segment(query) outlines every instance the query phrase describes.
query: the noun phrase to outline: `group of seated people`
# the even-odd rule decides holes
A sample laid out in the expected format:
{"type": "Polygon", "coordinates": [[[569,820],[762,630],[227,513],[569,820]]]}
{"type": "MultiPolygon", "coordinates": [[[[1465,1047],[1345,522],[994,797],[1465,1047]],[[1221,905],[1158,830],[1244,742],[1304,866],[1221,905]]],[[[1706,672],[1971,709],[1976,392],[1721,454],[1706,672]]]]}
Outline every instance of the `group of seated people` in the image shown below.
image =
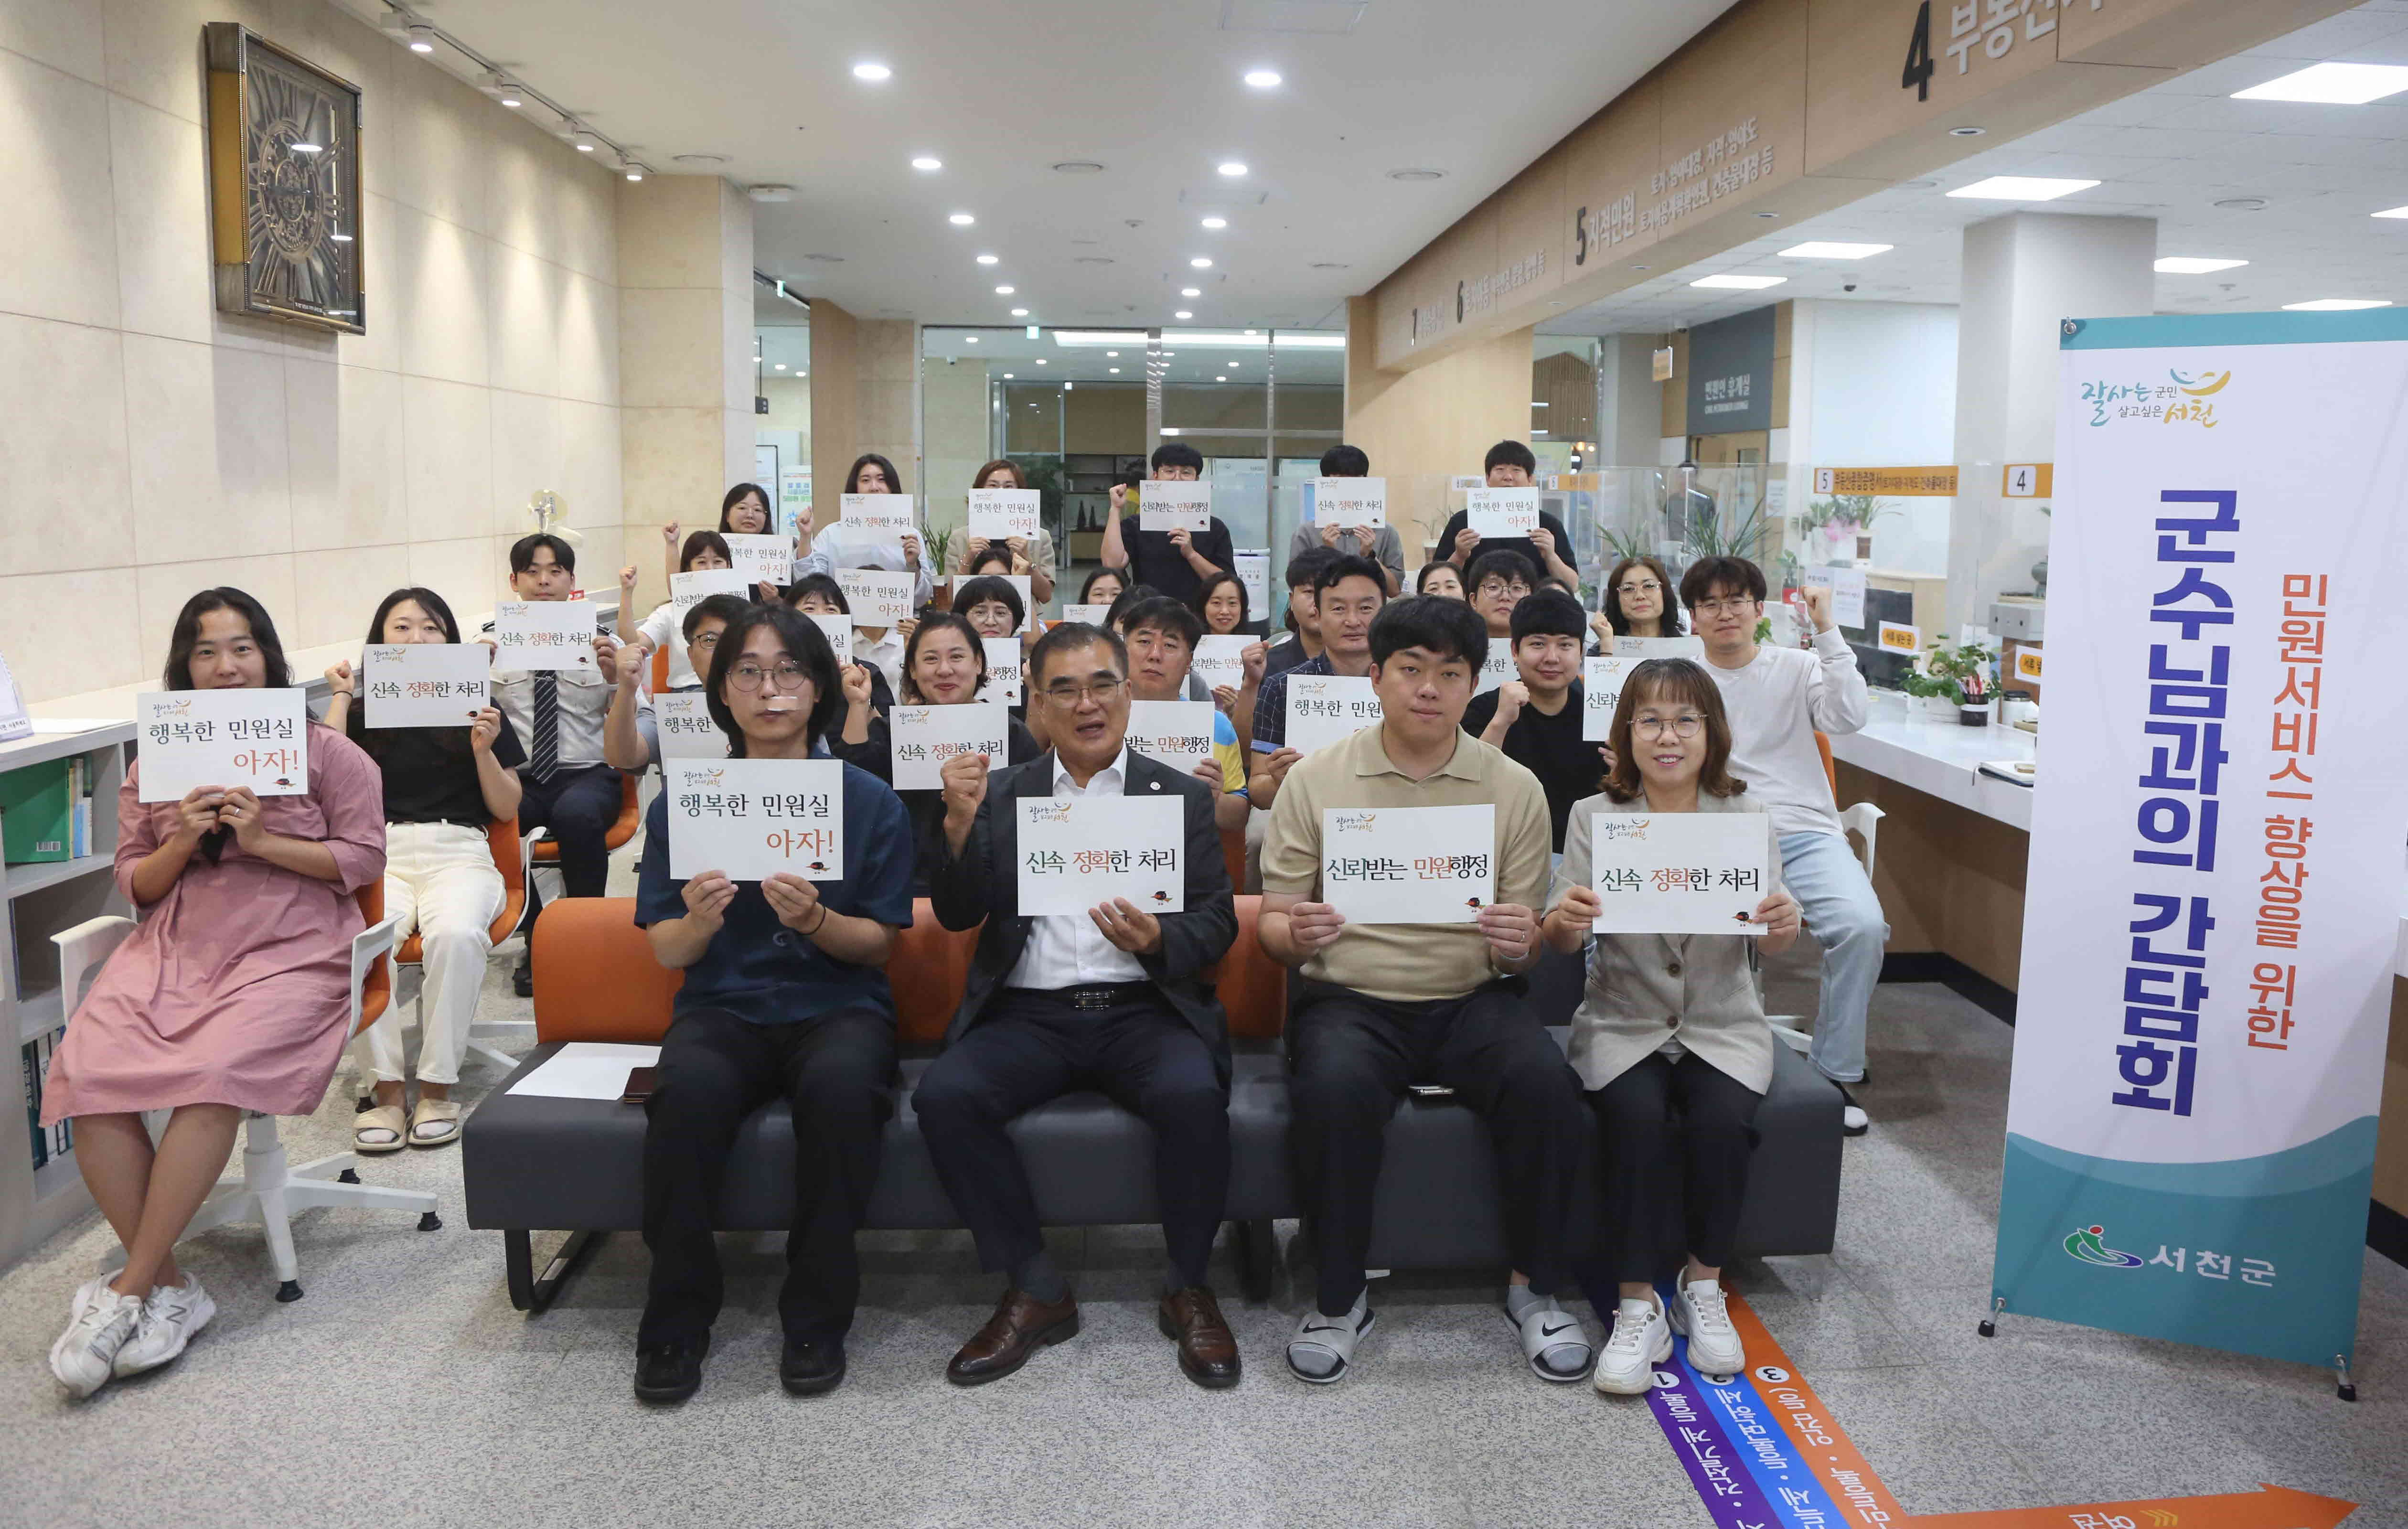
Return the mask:
{"type": "MultiPolygon", "coordinates": [[[[897,1018],[884,966],[921,894],[946,929],[980,930],[966,991],[913,1104],[940,1179],[1004,1295],[945,1368],[958,1385],[996,1381],[1079,1329],[1077,1300],[1050,1258],[1010,1122],[1066,1091],[1098,1089],[1151,1125],[1166,1252],[1158,1321],[1185,1376],[1206,1388],[1237,1384],[1241,1360],[1207,1274],[1228,1183],[1229,1039],[1211,974],[1239,936],[1222,833],[1259,822],[1262,951],[1291,969],[1292,1146],[1316,1285],[1283,1357],[1299,1380],[1342,1380],[1373,1324],[1365,1268],[1385,1122],[1410,1085],[1440,1084],[1485,1118],[1497,1148],[1512,1272],[1501,1303],[1521,1359],[1539,1379],[1640,1395],[1681,1331],[1701,1370],[1744,1365],[1721,1289],[1773,1054],[1753,965],[1809,929],[1826,951],[1812,1063],[1839,1085],[1862,1078],[1864,1015],[1886,929],[1842,835],[1813,735],[1861,722],[1865,684],[1818,593],[1812,651],[1758,645],[1763,574],[1730,557],[1693,564],[1680,588],[1705,657],[1646,660],[1627,675],[1605,745],[1582,741],[1580,659],[1591,632],[1579,600],[1507,564],[1517,679],[1477,696],[1495,618],[1471,602],[1501,556],[1559,567],[1561,537],[1535,533],[1537,560],[1454,536],[1455,589],[1398,597],[1376,536],[1304,551],[1286,638],[1248,648],[1242,687],[1221,686],[1212,759],[1190,773],[1127,747],[1131,702],[1184,698],[1220,573],[1186,544],[1193,604],[1163,592],[1135,524],[1136,550],[1081,593],[1111,596],[1105,624],[1062,621],[1032,636],[1006,758],[953,757],[939,789],[895,791],[886,734],[891,707],[971,704],[985,687],[983,593],[968,579],[947,610],[924,607],[888,671],[861,632],[842,664],[818,618],[848,614],[830,570],[806,567],[791,588],[701,599],[676,623],[685,666],[734,758],[841,761],[845,826],[839,879],[674,877],[666,797],[647,816],[635,916],[661,964],[684,972],[646,1109],[643,1231],[652,1264],[634,1368],[638,1396],[673,1402],[695,1392],[724,1290],[708,1209],[744,1117],[775,1096],[793,1102],[796,1158],[779,1377],[797,1395],[838,1386],[861,1280],[854,1247],[895,1098],[897,1018]],[[1594,814],[1760,812],[1776,874],[1743,934],[1592,936],[1594,814]],[[1184,903],[1175,913],[1113,900],[1075,915],[1017,913],[1016,800],[1143,794],[1182,803],[1184,903]],[[1493,893],[1467,923],[1349,922],[1323,886],[1325,813],[1474,804],[1494,806],[1493,893]],[[1312,672],[1369,679],[1382,720],[1308,754],[1285,740],[1287,680],[1312,672]],[[1592,1148],[1601,1153],[1591,1279],[1620,1286],[1601,1345],[1557,1300],[1574,1284],[1575,1179],[1592,1148]],[[1527,1007],[1525,976],[1547,950],[1587,955],[1568,1058],[1527,1007]],[[1677,1205],[1684,1243],[1666,1249],[1655,1232],[1677,1205]]],[[[349,664],[335,665],[327,722],[309,726],[307,792],[269,797],[213,786],[144,805],[136,762],[120,795],[119,890],[146,915],[76,1008],[43,1093],[44,1122],[75,1118],[80,1170],[128,1255],[122,1270],[80,1285],[50,1365],[75,1395],[174,1359],[215,1308],[173,1250],[224,1164],[242,1114],[313,1111],[345,1049],[356,891],[375,879],[425,948],[425,1016],[411,1107],[396,1013],[365,1036],[375,1097],[354,1129],[362,1151],[444,1146],[462,1130],[455,1086],[502,890],[485,830],[512,817],[555,834],[566,896],[600,896],[624,776],[656,756],[645,682],[654,636],[595,632],[593,671],[492,672],[492,703],[459,728],[372,727],[349,664]],[[172,1111],[154,1146],[141,1114],[172,1111]]],[[[176,621],[162,683],[172,690],[294,684],[269,613],[238,589],[196,593],[176,621]]],[[[440,594],[405,587],[380,604],[370,643],[462,642],[440,594]]],[[[511,588],[523,600],[566,599],[575,586],[574,548],[538,534],[510,550],[511,588]]],[[[1660,565],[1616,568],[1609,630],[1674,622],[1660,565]]],[[[722,523],[767,523],[755,489],[722,523]]],[[[681,558],[726,554],[695,533],[681,558]]]]}

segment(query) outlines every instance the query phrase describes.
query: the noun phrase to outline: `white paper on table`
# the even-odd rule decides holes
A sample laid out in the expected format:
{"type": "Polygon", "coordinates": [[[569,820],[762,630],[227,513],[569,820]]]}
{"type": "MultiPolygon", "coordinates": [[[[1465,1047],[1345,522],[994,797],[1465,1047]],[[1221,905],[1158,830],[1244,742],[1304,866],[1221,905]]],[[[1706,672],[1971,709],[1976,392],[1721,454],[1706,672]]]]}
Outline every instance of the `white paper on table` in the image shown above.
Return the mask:
{"type": "Polygon", "coordinates": [[[653,707],[660,754],[663,759],[724,759],[730,746],[725,734],[710,716],[707,695],[701,692],[685,692],[655,696],[653,707]]]}
{"type": "Polygon", "coordinates": [[[1479,676],[1475,693],[1484,693],[1498,689],[1508,680],[1519,678],[1513,652],[1512,638],[1490,636],[1487,655],[1479,676]]]}
{"type": "Polygon", "coordinates": [[[1020,597],[1023,616],[1014,633],[1026,633],[1035,611],[1031,575],[978,574],[952,576],[950,586],[954,611],[967,617],[968,611],[960,606],[959,595],[964,585],[975,579],[998,579],[1012,586],[1020,597]]]}
{"type": "Polygon", "coordinates": [[[1322,900],[1335,907],[1350,923],[1449,923],[1474,922],[1480,909],[1494,901],[1496,878],[1495,807],[1493,804],[1407,808],[1325,808],[1322,817],[1322,900]]]}
{"type": "Polygon", "coordinates": [[[657,1065],[661,1046],[571,1041],[508,1089],[509,1093],[527,1096],[616,1101],[623,1097],[631,1070],[657,1065]]]}
{"type": "Polygon", "coordinates": [[[982,637],[987,677],[977,693],[977,700],[996,702],[1008,706],[1020,704],[1024,698],[1024,673],[1025,651],[1018,637],[982,637]]]}
{"type": "Polygon", "coordinates": [[[941,789],[943,764],[958,755],[986,753],[991,772],[1006,767],[1010,738],[1008,707],[998,701],[985,701],[946,706],[896,706],[889,715],[891,784],[896,789],[941,789]]]}
{"type": "Polygon", "coordinates": [[[795,542],[783,536],[727,533],[723,536],[729,548],[732,570],[740,578],[749,595],[752,584],[765,581],[781,587],[791,581],[795,542]]]}
{"type": "Polygon", "coordinates": [[[300,688],[273,688],[138,693],[135,698],[140,802],[176,802],[197,787],[247,788],[258,796],[303,794],[308,791],[306,694],[300,688]]]}
{"type": "Polygon", "coordinates": [[[1685,659],[1704,663],[1705,654],[1702,638],[1693,635],[1664,637],[1642,637],[1617,634],[1613,640],[1613,656],[1637,660],[1656,659],[1685,659]]]}
{"type": "Polygon", "coordinates": [[[835,880],[843,878],[843,763],[834,760],[664,759],[663,765],[673,877],[683,880],[714,869],[739,882],[755,882],[782,871],[810,880],[835,880]]]}
{"type": "Polygon", "coordinates": [[[1197,534],[1208,531],[1211,516],[1211,485],[1201,480],[1146,480],[1140,489],[1140,530],[1164,532],[1182,527],[1197,534]]]}
{"type": "Polygon", "coordinates": [[[560,671],[596,672],[594,645],[598,630],[591,603],[581,598],[566,601],[502,602],[495,605],[493,669],[520,672],[560,671]]]}
{"type": "Polygon", "coordinates": [[[1756,927],[1747,919],[1767,893],[1768,827],[1761,815],[1750,812],[1641,813],[1595,813],[1592,824],[1592,884],[1603,908],[1592,926],[1596,932],[1624,934],[1746,934],[1756,927]]]}
{"type": "Polygon", "coordinates": [[[1616,655],[1586,658],[1584,664],[1584,740],[1610,744],[1612,740],[1612,724],[1627,675],[1642,660],[1616,655]]]}
{"type": "Polygon", "coordinates": [[[1125,736],[1126,748],[1146,754],[1183,774],[1192,774],[1198,766],[1212,760],[1213,720],[1217,710],[1211,701],[1151,701],[1132,700],[1125,736]]]}
{"type": "Polygon", "coordinates": [[[1019,800],[1017,911],[1023,917],[1067,915],[1084,917],[1093,907],[1118,898],[1154,913],[1183,911],[1184,806],[1182,797],[1024,797],[1019,800]]]}
{"type": "Polygon", "coordinates": [[[1540,492],[1535,488],[1491,488],[1484,486],[1470,490],[1467,496],[1467,522],[1469,528],[1484,538],[1526,537],[1540,527],[1540,492]]]}
{"type": "Polygon", "coordinates": [[[1866,572],[1860,568],[1808,567],[1802,573],[1803,586],[1807,588],[1829,588],[1832,593],[1832,612],[1835,625],[1849,628],[1860,628],[1864,625],[1867,579],[1866,572]]]}
{"type": "Polygon", "coordinates": [[[1312,492],[1312,525],[1376,530],[1387,525],[1385,480],[1383,477],[1341,478],[1322,477],[1311,480],[1312,492]]]}
{"type": "Polygon", "coordinates": [[[874,570],[842,569],[835,575],[850,608],[852,622],[855,627],[890,628],[911,617],[917,583],[916,573],[874,570]]]}
{"type": "Polygon", "coordinates": [[[1369,677],[1291,674],[1288,679],[1285,727],[1285,746],[1306,754],[1346,738],[1364,727],[1379,723],[1383,718],[1383,707],[1369,677]]]}
{"type": "Polygon", "coordinates": [[[4,655],[0,655],[0,742],[31,736],[36,728],[26,710],[22,697],[4,655]]]}
{"type": "MultiPolygon", "coordinates": [[[[749,600],[753,597],[752,580],[736,567],[703,569],[675,574],[670,577],[671,604],[680,622],[692,607],[710,595],[726,593],[749,600]]],[[[786,582],[780,578],[771,581],[781,583],[786,582]]],[[[777,542],[781,538],[762,538],[777,542]]]]}
{"type": "Polygon", "coordinates": [[[493,658],[480,643],[372,644],[365,650],[359,681],[364,725],[372,729],[408,727],[466,727],[489,703],[489,675],[493,658]]]}
{"type": "Polygon", "coordinates": [[[1242,690],[1245,681],[1243,651],[1259,639],[1242,635],[1208,634],[1199,637],[1190,672],[1202,680],[1209,690],[1225,685],[1242,690]]]}
{"type": "Polygon", "coordinates": [[[1110,605],[1080,604],[1066,604],[1063,607],[1062,622],[1089,624],[1100,628],[1105,625],[1110,605]]]}
{"type": "Polygon", "coordinates": [[[904,535],[917,532],[912,495],[902,493],[848,493],[840,495],[839,509],[840,522],[867,539],[900,547],[904,535]]]}
{"type": "Polygon", "coordinates": [[[828,641],[839,667],[853,664],[852,648],[853,618],[843,613],[811,613],[809,618],[818,625],[828,641]]]}
{"type": "Polygon", "coordinates": [[[1033,542],[1039,531],[1040,494],[1039,490],[985,488],[968,490],[967,533],[970,537],[983,537],[992,542],[1004,542],[1015,537],[1033,542]]]}

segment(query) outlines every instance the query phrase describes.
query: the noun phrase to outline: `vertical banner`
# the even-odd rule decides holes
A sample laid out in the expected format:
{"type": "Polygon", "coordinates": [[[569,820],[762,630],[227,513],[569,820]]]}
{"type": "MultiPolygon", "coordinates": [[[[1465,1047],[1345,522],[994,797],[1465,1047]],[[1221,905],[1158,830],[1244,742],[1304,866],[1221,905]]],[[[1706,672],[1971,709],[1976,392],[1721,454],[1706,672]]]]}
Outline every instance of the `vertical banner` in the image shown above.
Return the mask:
{"type": "Polygon", "coordinates": [[[2064,327],[2049,621],[2049,750],[2033,802],[2022,971],[1993,1292],[2008,1310],[2325,1366],[2352,1353],[2401,901],[2401,845],[2408,822],[2408,690],[2398,684],[2397,593],[2408,576],[2408,540],[2398,534],[2399,484],[2408,479],[2408,310],[2069,321],[2064,327]]]}

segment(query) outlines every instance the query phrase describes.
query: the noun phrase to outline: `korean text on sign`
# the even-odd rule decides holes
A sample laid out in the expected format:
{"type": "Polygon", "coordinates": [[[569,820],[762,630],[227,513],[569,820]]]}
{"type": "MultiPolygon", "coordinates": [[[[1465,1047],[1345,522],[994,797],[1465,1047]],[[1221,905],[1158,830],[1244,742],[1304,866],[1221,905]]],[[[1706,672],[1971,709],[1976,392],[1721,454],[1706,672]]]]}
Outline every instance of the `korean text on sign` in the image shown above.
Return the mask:
{"type": "Polygon", "coordinates": [[[991,701],[961,705],[919,707],[898,706],[890,714],[891,782],[896,790],[940,789],[942,765],[948,761],[963,754],[984,753],[994,770],[1006,764],[1009,742],[1009,712],[1004,704],[991,701]]]}
{"type": "Polygon", "coordinates": [[[1068,915],[1082,917],[1096,906],[1120,898],[1152,914],[1184,911],[1184,806],[1180,797],[1022,798],[1018,801],[1018,913],[1025,917],[1068,915]]]}
{"type": "Polygon", "coordinates": [[[1584,698],[1583,738],[1589,741],[1610,742],[1612,724],[1627,676],[1641,660],[1618,655],[1586,658],[1584,666],[1584,698]]]}
{"type": "Polygon", "coordinates": [[[985,488],[968,490],[967,535],[998,543],[1016,538],[1031,541],[1038,535],[1040,493],[1039,490],[985,488]]]}
{"type": "Polygon", "coordinates": [[[1662,659],[1687,659],[1701,663],[1705,662],[1702,638],[1693,636],[1650,637],[1618,635],[1613,639],[1612,656],[1635,660],[1662,659]]]}
{"type": "Polygon", "coordinates": [[[1198,534],[1209,529],[1211,517],[1211,484],[1202,481],[1148,480],[1140,485],[1140,530],[1164,532],[1183,528],[1198,534]]]}
{"type": "Polygon", "coordinates": [[[725,758],[728,750],[728,737],[709,714],[707,695],[699,691],[660,695],[654,699],[653,707],[661,758],[665,760],[725,758]]]}
{"type": "Polygon", "coordinates": [[[145,692],[136,696],[136,716],[140,802],[176,802],[197,787],[246,788],[259,796],[306,793],[308,788],[305,694],[297,688],[145,692]]]}
{"type": "Polygon", "coordinates": [[[1495,807],[1481,805],[1400,808],[1324,808],[1322,826],[1322,901],[1334,905],[1350,923],[1470,923],[1495,898],[1496,870],[1495,807]]]}
{"type": "Polygon", "coordinates": [[[1105,625],[1110,605],[1067,604],[1062,607],[1062,622],[1074,622],[1101,627],[1105,625]]]}
{"type": "Polygon", "coordinates": [[[1518,678],[1512,637],[1493,637],[1489,639],[1488,652],[1477,680],[1476,693],[1483,693],[1498,689],[1504,683],[1518,678]]]}
{"type": "Polygon", "coordinates": [[[1803,588],[1829,588],[1832,597],[1832,615],[1835,625],[1845,628],[1860,628],[1864,625],[1867,579],[1865,571],[1857,568],[1809,567],[1803,572],[1803,588]]]}
{"type": "Polygon", "coordinates": [[[728,545],[733,570],[745,581],[747,592],[753,583],[766,582],[782,586],[791,580],[793,562],[793,542],[784,536],[727,534],[723,536],[728,545]]]}
{"type": "Polygon", "coordinates": [[[810,880],[835,880],[843,878],[843,764],[833,760],[665,760],[663,764],[673,876],[683,880],[714,869],[738,881],[759,881],[781,872],[810,880]]]}
{"type": "Polygon", "coordinates": [[[978,693],[978,699],[1017,706],[1024,698],[1024,650],[1017,636],[982,638],[987,678],[978,693]]]}
{"type": "Polygon", "coordinates": [[[1382,721],[1383,707],[1368,677],[1291,675],[1287,688],[1285,736],[1286,746],[1307,754],[1382,721]]]}
{"type": "Polygon", "coordinates": [[[2273,656],[2282,668],[2285,682],[2272,702],[2269,742],[2274,757],[2264,792],[2269,803],[2259,824],[2260,866],[2253,931],[2256,949],[2278,953],[2253,965],[2248,1012],[2249,1047],[2286,1051],[2292,1033],[2298,950],[2307,927],[2304,907],[2315,825],[2308,804],[2314,803],[2329,584],[2327,573],[2298,572],[2281,576],[2281,620],[2273,656]]]}
{"type": "Polygon", "coordinates": [[[1748,918],[1770,891],[1768,823],[1762,814],[1741,812],[1687,812],[1670,814],[1597,813],[1592,820],[1592,884],[1602,907],[1593,925],[1594,932],[1620,934],[1746,934],[1755,930],[1748,918]]]}
{"type": "Polygon", "coordinates": [[[870,539],[899,545],[903,535],[916,531],[912,496],[901,493],[848,493],[840,495],[840,521],[870,539]]]}
{"type": "Polygon", "coordinates": [[[836,576],[850,609],[853,624],[857,628],[892,628],[911,616],[917,576],[910,572],[842,569],[836,576]]]}
{"type": "Polygon", "coordinates": [[[420,726],[466,728],[488,704],[490,656],[480,643],[372,645],[365,650],[359,682],[365,726],[373,729],[420,726]]]}
{"type": "Polygon", "coordinates": [[[1154,758],[1183,773],[1193,773],[1198,765],[1212,760],[1213,719],[1217,711],[1211,701],[1132,701],[1125,737],[1128,749],[1154,758]]]}
{"type": "Polygon", "coordinates": [[[1242,689],[1244,682],[1243,652],[1256,639],[1240,635],[1207,634],[1199,638],[1191,671],[1210,688],[1225,686],[1242,689]]]}
{"type": "MultiPolygon", "coordinates": [[[[702,569],[675,574],[670,577],[671,603],[681,621],[687,610],[710,595],[724,593],[751,600],[753,594],[752,582],[738,569],[731,566],[727,568],[702,569]]],[[[781,576],[774,581],[784,582],[781,576]]]]}
{"type": "Polygon", "coordinates": [[[810,618],[820,629],[828,641],[837,663],[841,666],[853,663],[852,652],[852,617],[841,613],[810,613],[810,618]]]}
{"type": "Polygon", "coordinates": [[[563,602],[502,602],[495,606],[494,669],[522,672],[549,671],[593,672],[595,666],[594,649],[597,629],[591,603],[580,599],[563,602]]]}
{"type": "Polygon", "coordinates": [[[1313,525],[1376,530],[1387,524],[1385,478],[1323,478],[1312,479],[1312,522],[1313,525]]]}
{"type": "Polygon", "coordinates": [[[1541,527],[1539,491],[1534,488],[1493,488],[1484,487],[1472,489],[1467,496],[1467,522],[1469,528],[1482,537],[1525,537],[1541,527]]]}

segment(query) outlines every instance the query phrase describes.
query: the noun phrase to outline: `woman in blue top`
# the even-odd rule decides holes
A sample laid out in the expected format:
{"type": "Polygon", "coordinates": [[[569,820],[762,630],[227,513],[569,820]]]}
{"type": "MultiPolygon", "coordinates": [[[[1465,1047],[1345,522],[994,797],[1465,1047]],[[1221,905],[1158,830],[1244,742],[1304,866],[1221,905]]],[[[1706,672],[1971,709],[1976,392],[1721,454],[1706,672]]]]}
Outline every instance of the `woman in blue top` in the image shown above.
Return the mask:
{"type": "MultiPolygon", "coordinates": [[[[843,1342],[858,1297],[859,1274],[853,1239],[876,1175],[896,1062],[896,1012],[884,968],[897,932],[912,921],[913,849],[904,807],[892,790],[858,766],[843,764],[843,879],[813,882],[784,874],[741,885],[715,869],[679,882],[670,876],[672,824],[666,793],[651,804],[636,912],[659,961],[684,973],[647,1107],[643,1232],[653,1263],[638,1342],[635,1393],[647,1401],[681,1401],[695,1391],[723,1291],[710,1212],[737,1132],[748,1114],[781,1096],[790,1100],[796,1135],[795,1197],[780,1308],[784,1333],[780,1379],[796,1395],[830,1391],[845,1375],[843,1342]]],[[[722,635],[707,679],[710,710],[738,758],[806,760],[844,705],[832,649],[816,624],[782,605],[752,606],[722,635]]]]}

